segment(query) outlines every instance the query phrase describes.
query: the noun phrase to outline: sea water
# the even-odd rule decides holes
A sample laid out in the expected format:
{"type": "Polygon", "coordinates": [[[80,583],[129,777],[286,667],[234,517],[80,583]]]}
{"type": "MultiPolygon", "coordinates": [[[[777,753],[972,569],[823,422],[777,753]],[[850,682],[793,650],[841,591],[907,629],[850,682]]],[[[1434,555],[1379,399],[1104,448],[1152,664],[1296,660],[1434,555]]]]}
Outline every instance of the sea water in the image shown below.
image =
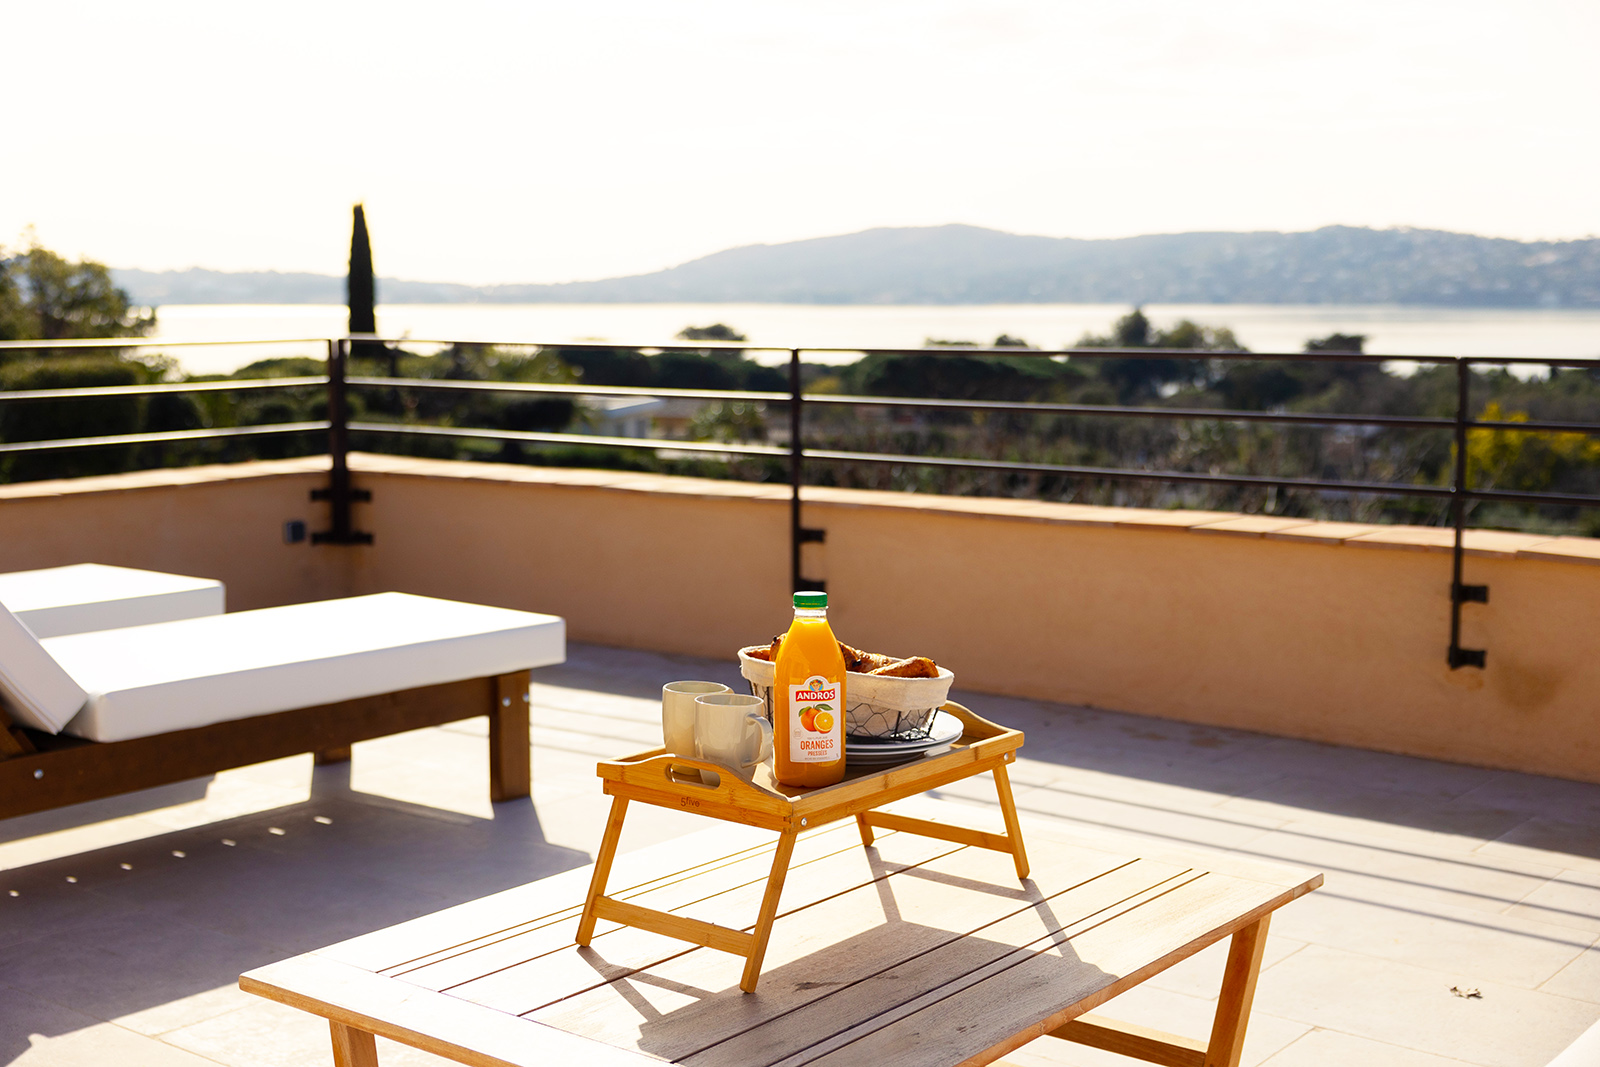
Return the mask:
{"type": "MultiPolygon", "coordinates": [[[[771,351],[754,355],[764,362],[783,362],[790,347],[844,350],[807,353],[807,362],[850,362],[859,357],[856,348],[917,348],[930,339],[989,343],[1004,333],[1043,348],[1069,347],[1086,333],[1106,334],[1127,305],[967,305],[915,306],[727,304],[452,304],[448,305],[382,305],[378,311],[379,332],[386,337],[412,338],[421,352],[427,340],[540,343],[604,342],[645,346],[667,345],[683,327],[725,323],[771,351]]],[[[1366,335],[1368,352],[1395,355],[1600,357],[1600,310],[1460,309],[1386,306],[1380,305],[1146,305],[1145,312],[1159,328],[1186,317],[1207,326],[1232,328],[1242,344],[1257,352],[1297,352],[1308,339],[1338,333],[1366,335]]],[[[264,341],[292,338],[311,339],[342,335],[346,322],[345,308],[335,305],[170,305],[159,308],[156,341],[264,341]]],[[[168,352],[190,373],[228,373],[258,359],[286,355],[324,356],[326,345],[311,341],[173,349],[168,352]]]]}

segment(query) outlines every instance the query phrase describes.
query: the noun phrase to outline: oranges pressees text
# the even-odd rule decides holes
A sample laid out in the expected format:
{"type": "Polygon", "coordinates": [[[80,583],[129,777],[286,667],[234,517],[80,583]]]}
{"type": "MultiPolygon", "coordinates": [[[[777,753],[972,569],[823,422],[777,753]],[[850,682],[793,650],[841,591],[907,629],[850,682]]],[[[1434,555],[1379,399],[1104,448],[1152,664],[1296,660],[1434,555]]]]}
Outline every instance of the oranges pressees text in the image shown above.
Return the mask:
{"type": "Polygon", "coordinates": [[[775,664],[774,701],[774,777],[784,785],[813,787],[833,784],[843,779],[845,767],[844,720],[846,674],[843,657],[826,618],[827,596],[821,592],[796,592],[794,596],[795,619],[782,642],[775,664]]]}

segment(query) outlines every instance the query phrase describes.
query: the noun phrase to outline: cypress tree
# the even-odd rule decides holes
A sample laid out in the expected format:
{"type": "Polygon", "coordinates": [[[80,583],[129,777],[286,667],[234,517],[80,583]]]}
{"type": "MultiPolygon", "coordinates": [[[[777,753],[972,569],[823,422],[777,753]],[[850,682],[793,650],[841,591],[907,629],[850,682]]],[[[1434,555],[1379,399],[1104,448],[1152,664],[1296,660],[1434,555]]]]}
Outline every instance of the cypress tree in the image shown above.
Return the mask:
{"type": "Polygon", "coordinates": [[[375,311],[375,286],[370,245],[363,205],[358,203],[353,207],[353,226],[347,283],[347,297],[349,316],[348,329],[351,334],[376,332],[375,311]]]}
{"type": "MultiPolygon", "coordinates": [[[[353,208],[353,226],[347,283],[348,329],[350,334],[376,333],[375,305],[376,301],[376,289],[369,238],[363,205],[358,203],[353,208]]],[[[352,357],[375,358],[382,354],[382,348],[375,344],[358,342],[352,345],[352,357]]],[[[390,375],[395,376],[397,371],[395,353],[390,353],[390,375]]]]}

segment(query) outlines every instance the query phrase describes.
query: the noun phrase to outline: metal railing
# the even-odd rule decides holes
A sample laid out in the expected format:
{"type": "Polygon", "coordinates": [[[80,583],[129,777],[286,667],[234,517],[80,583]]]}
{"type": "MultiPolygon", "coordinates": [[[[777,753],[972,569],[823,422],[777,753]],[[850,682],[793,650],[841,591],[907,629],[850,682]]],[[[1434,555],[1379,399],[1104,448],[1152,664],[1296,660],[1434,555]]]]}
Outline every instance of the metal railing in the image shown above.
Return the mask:
{"type": "MultiPolygon", "coordinates": [[[[1473,430],[1600,435],[1600,424],[1539,420],[1484,420],[1469,414],[1473,367],[1542,366],[1600,371],[1600,359],[1501,356],[1485,357],[1401,356],[1334,352],[1266,353],[1180,349],[1042,349],[958,347],[913,349],[789,348],[698,342],[644,347],[648,351],[785,352],[789,387],[783,391],[655,388],[581,384],[350,376],[346,366],[354,345],[500,347],[639,351],[641,346],[585,342],[572,344],[401,339],[361,336],[289,340],[327,345],[325,376],[0,392],[0,402],[325,386],[329,418],[324,421],[0,443],[0,453],[326,431],[330,482],[312,496],[330,504],[330,528],[313,536],[313,542],[342,545],[371,543],[372,534],[356,529],[350,508],[371,494],[352,485],[347,461],[350,433],[489,440],[785,459],[790,487],[790,570],[795,589],[819,586],[801,573],[801,545],[825,539],[825,532],[803,525],[801,490],[808,463],[852,463],[1044,475],[1073,479],[1284,489],[1448,501],[1453,529],[1449,668],[1486,666],[1486,651],[1460,646],[1462,605],[1488,602],[1488,586],[1463,583],[1467,505],[1473,501],[1600,508],[1600,496],[1471,487],[1468,483],[1467,440],[1473,430]],[[915,409],[1312,426],[1343,426],[1450,431],[1454,437],[1450,484],[1440,485],[1041,463],[809,448],[803,443],[807,406],[823,408],[880,407],[915,409]],[[829,354],[1216,361],[1284,361],[1382,364],[1399,362],[1456,368],[1456,403],[1452,417],[1351,414],[804,393],[801,381],[802,355],[829,354]],[[786,446],[350,420],[348,394],[351,388],[556,396],[642,397],[712,401],[755,401],[787,405],[789,440],[786,446]]],[[[278,339],[260,342],[4,342],[0,349],[179,347],[183,344],[290,343],[278,339]]]]}

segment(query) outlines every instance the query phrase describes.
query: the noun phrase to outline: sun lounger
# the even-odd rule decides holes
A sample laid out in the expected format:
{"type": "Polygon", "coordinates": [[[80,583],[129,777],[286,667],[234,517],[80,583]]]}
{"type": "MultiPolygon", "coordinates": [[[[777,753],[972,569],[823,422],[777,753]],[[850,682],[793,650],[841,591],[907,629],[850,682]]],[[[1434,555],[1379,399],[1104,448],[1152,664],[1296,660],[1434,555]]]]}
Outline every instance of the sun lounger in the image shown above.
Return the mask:
{"type": "Polygon", "coordinates": [[[0,574],[0,602],[39,638],[142,625],[224,613],[224,587],[221,581],[99,564],[79,564],[67,566],[0,574]]]}
{"type": "Polygon", "coordinates": [[[1595,1023],[1560,1054],[1547,1065],[1547,1067],[1593,1067],[1600,1064],[1600,1023],[1595,1023]]]}
{"type": "Polygon", "coordinates": [[[528,687],[530,669],[564,660],[564,621],[558,617],[395,593],[387,593],[48,638],[39,641],[11,613],[0,608],[0,703],[17,729],[0,722],[0,818],[50,808],[309,751],[340,759],[353,742],[484,714],[491,716],[491,795],[496,800],[529,795],[528,687]]]}

